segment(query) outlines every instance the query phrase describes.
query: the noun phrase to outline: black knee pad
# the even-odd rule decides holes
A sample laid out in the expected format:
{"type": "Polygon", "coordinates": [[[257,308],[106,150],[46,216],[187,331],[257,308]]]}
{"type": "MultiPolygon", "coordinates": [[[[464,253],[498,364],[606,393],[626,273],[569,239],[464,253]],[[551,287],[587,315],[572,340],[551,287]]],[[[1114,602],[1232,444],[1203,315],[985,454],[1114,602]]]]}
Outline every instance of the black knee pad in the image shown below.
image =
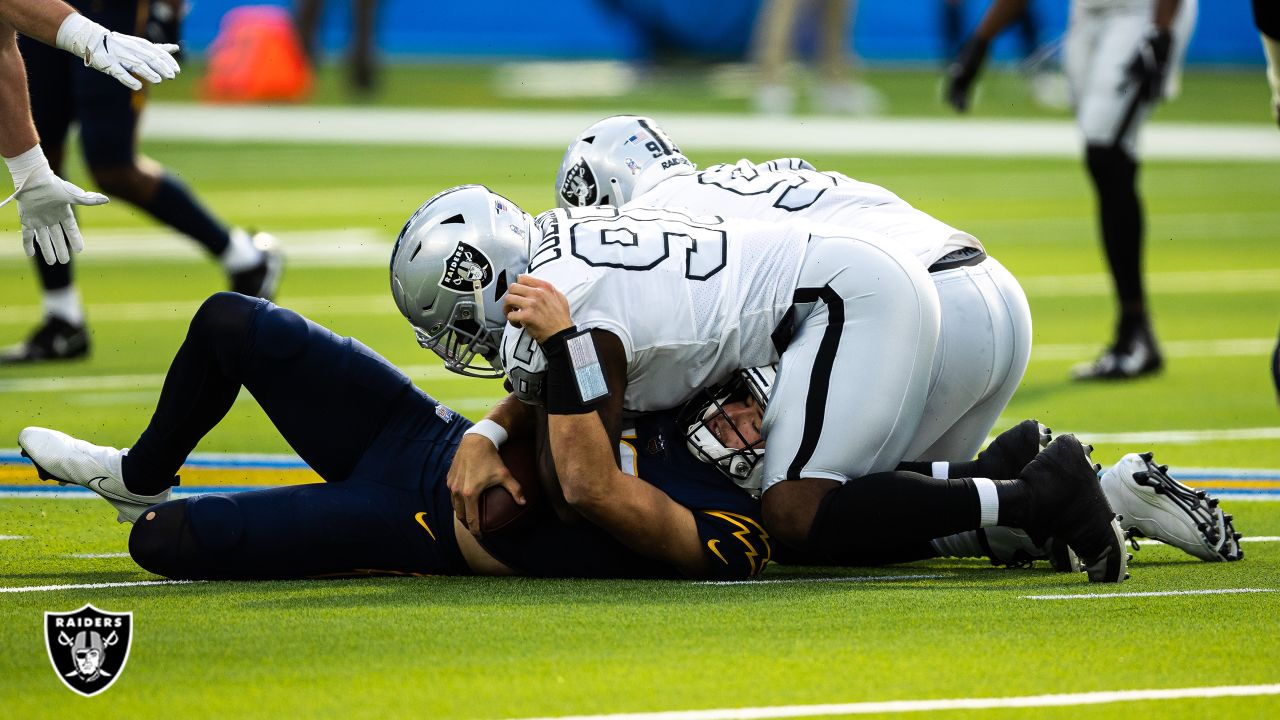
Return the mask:
{"type": "Polygon", "coordinates": [[[137,564],[150,572],[172,579],[212,579],[224,576],[224,569],[240,543],[243,529],[242,515],[233,497],[222,495],[210,495],[197,498],[172,501],[153,506],[136,521],[129,539],[130,554],[137,564]]]}

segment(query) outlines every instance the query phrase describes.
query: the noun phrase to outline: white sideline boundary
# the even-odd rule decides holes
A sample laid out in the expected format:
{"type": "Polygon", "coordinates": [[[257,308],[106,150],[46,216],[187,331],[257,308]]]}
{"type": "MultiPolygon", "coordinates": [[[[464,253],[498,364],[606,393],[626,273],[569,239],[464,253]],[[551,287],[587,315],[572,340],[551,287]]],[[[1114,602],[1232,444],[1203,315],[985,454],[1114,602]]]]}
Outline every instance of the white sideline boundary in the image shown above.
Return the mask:
{"type": "Polygon", "coordinates": [[[141,581],[65,584],[37,586],[0,587],[0,593],[18,593],[72,590],[89,590],[133,587],[192,584],[197,581],[183,580],[161,580],[159,581],[141,581]]]}
{"type": "Polygon", "coordinates": [[[1159,591],[1103,593],[1084,593],[1022,596],[1023,599],[1038,600],[1067,600],[1154,597],[1238,594],[1271,593],[1277,590],[1270,588],[1228,588],[1221,589],[1186,590],[1174,591],[1159,591]]]}
{"type": "MultiPolygon", "coordinates": [[[[560,150],[585,127],[601,119],[600,111],[574,111],[215,106],[179,103],[153,103],[143,116],[141,134],[151,140],[206,142],[336,143],[370,145],[406,145],[560,150]]],[[[660,119],[664,128],[686,146],[709,150],[771,152],[784,145],[793,153],[830,152],[931,156],[1080,158],[1081,142],[1072,120],[983,120],[971,118],[769,118],[729,114],[663,113],[660,119]]],[[[1143,128],[1142,151],[1143,159],[1218,160],[1271,163],[1280,160],[1280,147],[1273,124],[1182,123],[1154,121],[1143,128]]]]}
{"type": "Polygon", "coordinates": [[[1111,691],[1007,697],[910,700],[716,709],[525,718],[518,720],[758,720],[781,718],[903,713],[951,710],[973,710],[1058,707],[1145,701],[1280,695],[1280,684],[1268,684],[1111,691]]]}

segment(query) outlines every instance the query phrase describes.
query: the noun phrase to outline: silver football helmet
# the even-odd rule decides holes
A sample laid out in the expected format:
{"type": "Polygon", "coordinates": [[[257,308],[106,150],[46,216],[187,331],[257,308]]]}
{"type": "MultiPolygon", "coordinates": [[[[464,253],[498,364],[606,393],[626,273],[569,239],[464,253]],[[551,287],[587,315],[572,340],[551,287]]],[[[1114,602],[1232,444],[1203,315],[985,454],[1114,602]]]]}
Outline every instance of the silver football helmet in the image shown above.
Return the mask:
{"type": "Polygon", "coordinates": [[[725,409],[725,404],[751,397],[764,413],[776,378],[776,364],[741,370],[735,378],[721,387],[709,391],[710,400],[702,402],[692,414],[686,435],[689,451],[698,459],[713,465],[738,485],[754,494],[760,491],[760,477],[754,472],[765,451],[763,438],[750,443],[737,429],[725,409]],[[729,448],[715,432],[718,425],[721,437],[731,433],[736,434],[740,448],[729,448]]]}
{"type": "Polygon", "coordinates": [[[463,185],[443,191],[425,202],[408,220],[397,239],[390,262],[390,287],[398,309],[410,322],[420,345],[442,357],[448,370],[473,377],[494,378],[503,376],[499,350],[506,321],[501,302],[507,288],[528,266],[532,218],[512,202],[480,185],[463,185]]]}
{"type": "Polygon", "coordinates": [[[555,183],[557,203],[560,208],[606,205],[622,206],[634,198],[638,176],[654,174],[660,177],[688,172],[695,168],[665,132],[650,118],[631,115],[620,115],[604,119],[588,127],[569,146],[562,161],[555,183]]]}

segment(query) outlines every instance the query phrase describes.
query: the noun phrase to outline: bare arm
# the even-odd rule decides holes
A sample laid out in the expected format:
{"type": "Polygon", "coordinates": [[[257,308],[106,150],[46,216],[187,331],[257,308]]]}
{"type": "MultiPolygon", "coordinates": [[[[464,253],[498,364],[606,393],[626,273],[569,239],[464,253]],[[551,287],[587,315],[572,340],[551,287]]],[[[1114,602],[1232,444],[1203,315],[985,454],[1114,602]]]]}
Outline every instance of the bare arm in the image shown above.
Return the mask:
{"type": "Polygon", "coordinates": [[[0,156],[14,158],[35,147],[39,140],[32,121],[26,79],[25,67],[17,46],[14,28],[5,22],[0,22],[0,156]]]}
{"type": "Polygon", "coordinates": [[[27,36],[49,45],[55,45],[57,33],[62,23],[75,9],[61,0],[22,0],[0,2],[0,20],[27,36]]]}

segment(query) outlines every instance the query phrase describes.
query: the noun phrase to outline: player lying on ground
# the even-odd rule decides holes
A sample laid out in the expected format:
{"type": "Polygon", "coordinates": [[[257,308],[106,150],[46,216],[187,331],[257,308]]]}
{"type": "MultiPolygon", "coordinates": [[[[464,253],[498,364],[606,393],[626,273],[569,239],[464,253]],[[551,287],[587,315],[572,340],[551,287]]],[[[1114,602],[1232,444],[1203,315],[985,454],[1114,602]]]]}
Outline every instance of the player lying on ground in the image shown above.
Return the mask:
{"type": "MultiPolygon", "coordinates": [[[[1134,537],[1146,537],[1169,544],[1205,561],[1231,561],[1243,558],[1232,516],[1224,513],[1217,499],[1179,483],[1169,475],[1167,466],[1156,465],[1151,452],[1126,454],[1101,476],[1101,485],[1123,528],[1134,537]]],[[[772,366],[744,371],[739,380],[711,394],[711,401],[698,413],[689,429],[690,450],[706,462],[717,465],[726,476],[739,483],[747,482],[766,448],[759,430],[775,375],[772,366]]],[[[1067,570],[1071,562],[1054,544],[1036,545],[1024,532],[1013,528],[993,527],[930,540],[901,538],[895,544],[894,561],[921,559],[939,556],[975,557],[987,555],[995,564],[1016,565],[1039,559],[1048,559],[1056,566],[1067,570]]],[[[1047,428],[1030,419],[1001,434],[972,462],[902,463],[897,470],[913,471],[938,478],[977,476],[1000,478],[1017,476],[1042,445],[1049,445],[1051,436],[1047,428]]],[[[887,561],[870,547],[864,564],[876,564],[887,561]]]]}
{"type": "MultiPolygon", "coordinates": [[[[545,212],[536,220],[482,186],[463,186],[442,192],[419,208],[403,230],[392,261],[392,292],[423,346],[438,353],[455,372],[491,377],[506,374],[516,395],[531,403],[545,403],[546,359],[535,337],[516,326],[557,290],[569,298],[572,317],[589,335],[600,365],[582,355],[583,400],[601,398],[606,430],[616,438],[623,407],[636,412],[676,407],[740,369],[781,361],[778,387],[761,427],[773,450],[761,463],[765,525],[771,534],[798,551],[819,545],[837,554],[861,540],[867,497],[848,480],[894,470],[903,459],[969,459],[977,450],[1004,401],[998,389],[1020,377],[1029,345],[1016,341],[1030,330],[1024,299],[1010,276],[967,270],[986,256],[972,247],[957,263],[956,287],[969,287],[981,308],[972,333],[954,333],[945,351],[974,359],[972,363],[940,363],[939,338],[943,323],[938,291],[920,259],[879,233],[827,226],[752,222],[654,209],[578,208],[545,212]],[[929,450],[953,430],[966,452],[929,450]],[[935,381],[934,368],[955,368],[954,382],[935,381]],[[501,304],[504,297],[516,304],[510,327],[501,304]],[[945,408],[930,404],[930,396],[954,399],[945,408]],[[916,437],[928,416],[929,438],[916,437]],[[942,385],[957,389],[955,396],[937,392],[942,385]],[[997,318],[989,308],[1005,305],[997,318]]],[[[1123,536],[1082,448],[1073,438],[1062,438],[1057,474],[1075,484],[1048,533],[1062,538],[1080,554],[1094,580],[1116,582],[1125,577],[1123,536]]],[[[977,498],[988,524],[1023,525],[1017,488],[980,478],[938,488],[937,525],[972,528],[964,500],[942,497],[949,491],[977,498]]]]}
{"type": "MultiPolygon", "coordinates": [[[[607,458],[611,472],[593,474],[565,492],[580,512],[602,524],[618,519],[608,533],[591,524],[565,525],[549,512],[535,513],[526,529],[477,541],[454,517],[445,474],[470,422],[418,390],[405,375],[355,339],[340,337],[293,312],[256,298],[221,292],[202,304],[171,366],[150,425],[127,451],[95,446],[46,428],[24,429],[18,441],[44,478],[84,485],[110,501],[123,521],[135,522],[128,542],[131,555],[142,568],[170,578],[286,578],[377,573],[452,574],[526,574],[543,576],[747,578],[759,572],[771,557],[767,535],[760,529],[758,503],[686,451],[683,426],[670,414],[637,418],[635,446],[662,450],[632,455],[632,469],[643,476],[661,478],[661,490],[619,470],[602,433],[574,427],[566,439],[555,421],[552,440],[558,463],[576,463],[580,451],[607,458]],[[327,482],[169,501],[182,461],[228,412],[242,386],[249,391],[298,455],[327,482]]],[[[517,432],[530,411],[513,401],[496,413],[517,432]]],[[[468,441],[493,446],[486,437],[470,434],[468,441]]]]}

